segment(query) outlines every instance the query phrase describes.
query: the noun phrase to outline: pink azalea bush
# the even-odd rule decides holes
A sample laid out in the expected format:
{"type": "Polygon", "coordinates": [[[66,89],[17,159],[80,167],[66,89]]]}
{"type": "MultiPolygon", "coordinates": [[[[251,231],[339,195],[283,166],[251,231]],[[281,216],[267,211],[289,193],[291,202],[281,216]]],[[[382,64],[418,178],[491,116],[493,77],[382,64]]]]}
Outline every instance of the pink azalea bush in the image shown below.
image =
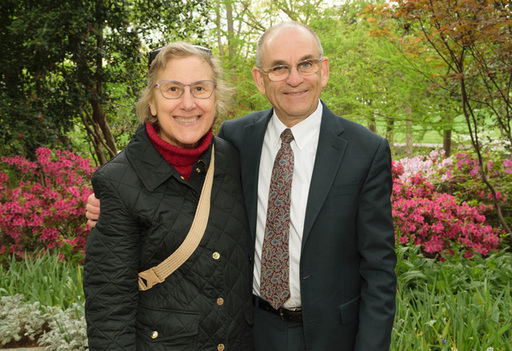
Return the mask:
{"type": "MultiPolygon", "coordinates": [[[[476,155],[469,153],[458,153],[448,158],[444,156],[444,152],[434,150],[427,156],[421,156],[399,160],[404,166],[404,173],[399,177],[406,184],[410,178],[419,173],[423,174],[434,186],[436,191],[453,195],[461,201],[465,201],[474,207],[481,204],[490,205],[485,212],[486,223],[495,226],[501,226],[500,221],[495,210],[492,196],[488,188],[481,180],[480,169],[476,155]]],[[[485,154],[485,172],[487,181],[493,185],[501,211],[508,220],[509,225],[512,225],[512,204],[508,199],[507,194],[512,194],[512,158],[504,157],[497,152],[485,154]]]]}
{"type": "Polygon", "coordinates": [[[512,174],[512,158],[509,159],[505,159],[503,163],[504,163],[504,172],[508,174],[512,174]]]}
{"type": "MultiPolygon", "coordinates": [[[[492,196],[485,184],[481,181],[480,168],[477,159],[470,154],[466,153],[459,153],[453,156],[453,164],[451,168],[453,176],[439,184],[440,191],[451,193],[474,204],[493,204],[492,196]]],[[[494,187],[498,204],[505,216],[512,216],[512,207],[507,195],[512,193],[512,158],[508,159],[503,159],[489,153],[486,157],[485,170],[486,178],[494,187]]],[[[499,221],[496,217],[495,213],[487,213],[487,222],[495,225],[499,225],[499,221]]]]}
{"type": "Polygon", "coordinates": [[[40,148],[36,151],[37,161],[31,162],[22,157],[2,157],[0,165],[0,257],[14,253],[20,255],[24,253],[40,249],[58,250],[68,256],[82,252],[89,232],[84,219],[85,208],[84,204],[91,193],[90,179],[94,171],[90,164],[90,160],[83,158],[68,151],[55,151],[53,157],[51,149],[45,148],[40,148]]]}
{"type": "MultiPolygon", "coordinates": [[[[393,162],[393,214],[398,244],[412,243],[420,246],[426,256],[435,257],[442,253],[450,252],[452,245],[458,245],[469,258],[476,252],[486,255],[498,248],[500,235],[504,233],[493,220],[493,207],[487,190],[479,179],[478,163],[472,155],[459,153],[447,159],[442,152],[434,151],[427,155],[393,162]]],[[[0,257],[14,253],[19,255],[39,249],[48,250],[58,250],[65,259],[81,259],[89,231],[84,220],[85,203],[91,191],[90,180],[94,170],[90,165],[90,161],[67,151],[53,151],[41,147],[37,152],[37,162],[31,162],[21,157],[2,157],[0,165],[0,257]]],[[[511,217],[511,209],[506,194],[512,193],[512,158],[489,157],[490,161],[486,165],[487,177],[496,187],[500,205],[505,214],[511,217]]]]}
{"type": "Polygon", "coordinates": [[[427,156],[420,155],[409,158],[400,159],[403,168],[403,172],[399,177],[401,181],[406,183],[417,174],[420,173],[427,179],[431,181],[435,179],[440,180],[441,182],[451,178],[452,175],[450,169],[453,163],[453,159],[444,157],[444,150],[434,150],[427,156]]]}
{"type": "MultiPolygon", "coordinates": [[[[487,255],[499,246],[499,237],[503,232],[498,225],[490,224],[488,217],[493,215],[493,209],[484,185],[479,181],[478,164],[475,159],[466,154],[458,154],[451,158],[447,158],[441,153],[434,151],[431,155],[393,162],[393,172],[394,184],[392,200],[393,204],[393,214],[398,244],[405,244],[409,242],[420,245],[425,256],[434,257],[442,253],[450,252],[450,247],[455,244],[461,247],[467,257],[471,257],[475,251],[487,255]]],[[[488,162],[489,176],[498,179],[498,189],[503,189],[505,193],[511,191],[507,187],[512,178],[502,180],[502,175],[511,168],[511,160],[506,159],[501,162],[488,162]]],[[[505,206],[507,197],[497,192],[501,205],[505,206]]]]}

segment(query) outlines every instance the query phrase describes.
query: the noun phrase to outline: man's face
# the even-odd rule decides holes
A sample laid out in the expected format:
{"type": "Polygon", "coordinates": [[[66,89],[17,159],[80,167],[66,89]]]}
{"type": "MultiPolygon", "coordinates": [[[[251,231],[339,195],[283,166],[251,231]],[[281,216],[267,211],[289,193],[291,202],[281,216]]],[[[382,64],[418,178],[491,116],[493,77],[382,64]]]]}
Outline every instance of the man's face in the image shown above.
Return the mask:
{"type": "Polygon", "coordinates": [[[290,75],[283,81],[270,81],[267,75],[257,68],[253,68],[253,76],[260,92],[266,96],[274,108],[277,115],[282,122],[289,127],[293,126],[303,120],[314,112],[318,105],[318,101],[323,87],[327,84],[329,72],[329,65],[328,58],[324,57],[317,72],[309,75],[300,74],[296,68],[296,64],[306,59],[319,59],[320,55],[317,43],[311,33],[302,28],[292,27],[284,27],[271,34],[266,40],[262,48],[262,67],[265,71],[274,66],[284,64],[292,67],[290,75]]]}

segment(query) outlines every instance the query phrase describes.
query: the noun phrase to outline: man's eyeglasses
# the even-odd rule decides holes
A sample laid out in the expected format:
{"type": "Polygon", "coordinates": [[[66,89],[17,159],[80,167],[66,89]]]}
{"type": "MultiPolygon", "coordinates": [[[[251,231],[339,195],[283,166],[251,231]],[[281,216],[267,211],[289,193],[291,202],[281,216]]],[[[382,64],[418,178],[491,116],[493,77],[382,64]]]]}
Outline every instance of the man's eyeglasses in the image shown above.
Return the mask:
{"type": "MultiPolygon", "coordinates": [[[[163,48],[164,47],[161,47],[150,51],[148,61],[148,69],[150,68],[152,63],[158,54],[163,48]]],[[[211,58],[212,56],[212,51],[208,48],[198,45],[193,45],[193,47],[194,47],[201,50],[206,52],[211,58]]]]}
{"type": "Polygon", "coordinates": [[[214,82],[210,80],[202,80],[198,81],[188,84],[184,84],[178,81],[170,80],[163,80],[154,86],[159,88],[163,97],[167,99],[177,99],[181,97],[183,93],[186,86],[189,86],[192,96],[198,99],[208,99],[212,94],[216,86],[214,82]]]}
{"type": "MultiPolygon", "coordinates": [[[[270,67],[267,71],[260,67],[260,71],[266,74],[271,81],[282,81],[288,78],[291,72],[292,66],[283,64],[270,67]]],[[[321,64],[322,58],[318,59],[307,59],[299,62],[295,66],[298,72],[303,75],[308,75],[313,74],[317,72],[321,64]]]]}

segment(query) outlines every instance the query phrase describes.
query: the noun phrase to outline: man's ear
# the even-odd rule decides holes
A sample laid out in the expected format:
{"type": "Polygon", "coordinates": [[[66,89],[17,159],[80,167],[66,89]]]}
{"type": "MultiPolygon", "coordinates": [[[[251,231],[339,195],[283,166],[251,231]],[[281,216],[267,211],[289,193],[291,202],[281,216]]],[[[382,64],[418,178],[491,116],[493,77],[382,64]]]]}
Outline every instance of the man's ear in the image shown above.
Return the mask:
{"type": "Polygon", "coordinates": [[[254,67],[252,70],[252,74],[255,82],[260,93],[264,95],[265,95],[266,91],[265,89],[263,75],[258,67],[254,67]]]}
{"type": "Polygon", "coordinates": [[[327,84],[329,77],[329,61],[328,57],[324,57],[322,58],[321,67],[321,81],[322,87],[325,87],[327,84]]]}

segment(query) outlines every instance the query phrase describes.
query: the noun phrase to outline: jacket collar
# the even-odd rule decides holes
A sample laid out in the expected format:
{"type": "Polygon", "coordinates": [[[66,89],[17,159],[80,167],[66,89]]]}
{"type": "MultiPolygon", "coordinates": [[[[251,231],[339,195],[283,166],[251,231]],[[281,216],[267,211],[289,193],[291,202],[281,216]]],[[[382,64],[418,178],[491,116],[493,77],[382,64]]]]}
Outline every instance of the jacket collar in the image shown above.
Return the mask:
{"type": "MultiPolygon", "coordinates": [[[[141,124],[137,129],[134,135],[125,150],[127,158],[145,188],[149,191],[153,191],[159,186],[173,176],[180,180],[182,179],[179,173],[172,165],[171,166],[153,145],[146,131],[145,125],[141,124]]],[[[207,151],[200,156],[199,160],[208,165],[210,160],[210,156],[211,144],[207,151]]]]}

